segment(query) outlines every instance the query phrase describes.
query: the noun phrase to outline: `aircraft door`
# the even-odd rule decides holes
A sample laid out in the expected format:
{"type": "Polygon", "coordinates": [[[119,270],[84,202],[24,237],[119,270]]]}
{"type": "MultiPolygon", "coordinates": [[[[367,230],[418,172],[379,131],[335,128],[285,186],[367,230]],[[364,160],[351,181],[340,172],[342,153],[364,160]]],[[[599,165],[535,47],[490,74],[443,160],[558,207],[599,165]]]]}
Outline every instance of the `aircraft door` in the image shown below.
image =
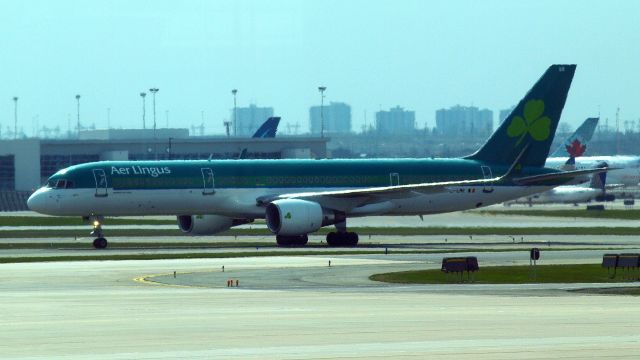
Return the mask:
{"type": "MultiPolygon", "coordinates": [[[[489,179],[493,178],[491,168],[488,166],[481,166],[481,169],[483,174],[483,178],[485,179],[489,179]]],[[[490,193],[494,191],[494,190],[493,186],[485,186],[482,191],[485,193],[490,193]]]]}
{"type": "Polygon", "coordinates": [[[390,173],[389,178],[390,176],[390,186],[396,186],[400,185],[399,173],[390,173]]]}
{"type": "Polygon", "coordinates": [[[96,186],[95,195],[97,197],[106,197],[108,194],[108,184],[106,175],[104,169],[93,169],[93,174],[96,186]]]}
{"type": "Polygon", "coordinates": [[[212,169],[210,168],[201,168],[201,170],[203,181],[203,190],[202,194],[205,195],[211,195],[215,193],[215,187],[214,174],[212,169]]]}

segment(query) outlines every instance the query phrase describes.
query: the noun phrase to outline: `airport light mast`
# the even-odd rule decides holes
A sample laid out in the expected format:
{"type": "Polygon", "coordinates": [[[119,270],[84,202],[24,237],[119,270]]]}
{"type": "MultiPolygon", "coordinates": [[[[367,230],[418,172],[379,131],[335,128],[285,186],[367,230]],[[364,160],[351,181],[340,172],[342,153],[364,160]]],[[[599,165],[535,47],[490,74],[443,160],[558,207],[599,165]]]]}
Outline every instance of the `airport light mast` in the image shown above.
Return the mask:
{"type": "Polygon", "coordinates": [[[146,129],[145,114],[146,116],[146,105],[145,101],[146,93],[141,91],[140,96],[142,99],[142,115],[143,129],[146,129]]]}
{"type": "Polygon", "coordinates": [[[326,89],[326,87],[324,86],[319,86],[318,89],[321,95],[321,113],[320,111],[321,119],[321,136],[323,139],[324,135],[324,123],[323,106],[323,102],[325,97],[324,92],[326,89]]]}
{"type": "Polygon", "coordinates": [[[233,128],[234,136],[237,136],[237,94],[238,90],[236,89],[234,89],[230,92],[232,92],[234,99],[234,113],[233,128]]]}
{"type": "Polygon", "coordinates": [[[152,93],[153,97],[153,129],[154,139],[156,139],[156,94],[159,90],[158,88],[151,88],[148,90],[152,93]]]}
{"type": "Polygon", "coordinates": [[[16,96],[13,97],[14,105],[14,139],[17,139],[17,107],[18,97],[16,96]]]}
{"type": "Polygon", "coordinates": [[[75,97],[77,101],[77,133],[79,138],[79,133],[81,128],[80,119],[80,97],[81,97],[78,93],[75,97]]]}

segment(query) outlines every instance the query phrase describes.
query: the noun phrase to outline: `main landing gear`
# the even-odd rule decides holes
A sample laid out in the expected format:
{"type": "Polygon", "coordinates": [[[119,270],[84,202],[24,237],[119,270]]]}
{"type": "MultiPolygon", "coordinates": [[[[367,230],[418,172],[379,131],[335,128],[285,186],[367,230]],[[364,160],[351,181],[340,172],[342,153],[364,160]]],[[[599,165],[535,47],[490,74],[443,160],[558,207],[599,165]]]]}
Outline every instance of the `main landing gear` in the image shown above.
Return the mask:
{"type": "Polygon", "coordinates": [[[342,221],[344,222],[336,223],[335,225],[337,232],[332,232],[328,233],[326,237],[326,241],[329,246],[336,247],[353,247],[357,245],[359,240],[358,234],[354,232],[348,232],[346,228],[346,221],[342,221]]]}
{"type": "Polygon", "coordinates": [[[278,246],[285,247],[292,247],[303,246],[307,244],[308,240],[308,234],[303,234],[305,235],[291,236],[278,235],[277,234],[276,239],[278,246]]]}
{"type": "Polygon", "coordinates": [[[348,232],[331,232],[327,234],[326,239],[328,245],[334,247],[355,247],[358,243],[359,237],[357,233],[353,232],[348,232]]]}
{"type": "Polygon", "coordinates": [[[93,244],[94,248],[99,249],[104,249],[106,248],[108,244],[107,239],[103,237],[102,222],[102,218],[100,217],[95,217],[93,221],[93,230],[90,234],[96,237],[93,241],[93,244]]]}

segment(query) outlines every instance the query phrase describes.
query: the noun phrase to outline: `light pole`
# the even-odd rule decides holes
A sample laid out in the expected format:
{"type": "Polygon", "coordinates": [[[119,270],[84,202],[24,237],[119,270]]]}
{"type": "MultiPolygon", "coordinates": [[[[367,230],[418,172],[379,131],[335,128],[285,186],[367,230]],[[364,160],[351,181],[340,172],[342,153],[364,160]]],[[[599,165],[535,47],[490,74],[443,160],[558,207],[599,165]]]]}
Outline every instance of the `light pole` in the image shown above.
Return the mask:
{"type": "Polygon", "coordinates": [[[234,120],[233,122],[234,136],[237,136],[237,104],[236,99],[238,90],[236,89],[234,89],[230,92],[232,92],[234,99],[234,120]]]}
{"type": "Polygon", "coordinates": [[[78,93],[75,97],[77,101],[77,129],[78,135],[79,137],[79,132],[81,127],[80,120],[80,97],[81,97],[78,93]]]}
{"type": "Polygon", "coordinates": [[[324,123],[323,108],[324,92],[326,89],[326,87],[324,86],[319,86],[318,89],[321,95],[321,136],[323,139],[324,135],[324,123]]]}
{"type": "Polygon", "coordinates": [[[146,113],[146,107],[145,100],[146,94],[145,92],[141,92],[140,95],[142,99],[142,115],[143,129],[146,129],[145,117],[146,113]]]}
{"type": "Polygon", "coordinates": [[[156,103],[155,98],[156,100],[156,93],[160,90],[157,88],[151,88],[148,90],[152,93],[153,97],[153,124],[154,136],[154,140],[156,137],[156,103]]]}
{"type": "Polygon", "coordinates": [[[13,97],[14,105],[14,139],[17,139],[17,105],[18,97],[16,96],[13,97]]]}

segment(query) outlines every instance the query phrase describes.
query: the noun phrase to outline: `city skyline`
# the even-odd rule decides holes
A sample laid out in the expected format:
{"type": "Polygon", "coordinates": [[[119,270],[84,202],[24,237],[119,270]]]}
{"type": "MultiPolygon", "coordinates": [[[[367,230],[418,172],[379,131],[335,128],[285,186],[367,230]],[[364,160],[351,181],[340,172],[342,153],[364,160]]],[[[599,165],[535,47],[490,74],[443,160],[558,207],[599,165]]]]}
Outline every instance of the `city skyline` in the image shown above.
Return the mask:
{"type": "MultiPolygon", "coordinates": [[[[496,112],[511,106],[551,63],[578,63],[578,68],[562,119],[574,128],[586,117],[599,115],[613,125],[618,107],[621,122],[640,118],[634,84],[640,82],[640,73],[634,69],[640,61],[640,35],[634,26],[640,3],[629,1],[614,2],[586,1],[582,3],[546,1],[512,3],[506,1],[427,3],[421,1],[277,2],[242,1],[228,4],[193,1],[182,4],[165,1],[131,4],[125,1],[81,3],[64,0],[53,5],[41,0],[6,4],[0,17],[0,27],[7,35],[1,40],[6,70],[0,92],[0,125],[3,133],[13,125],[13,96],[19,97],[18,127],[30,133],[35,123],[67,131],[69,118],[74,129],[77,93],[81,95],[81,124],[105,128],[109,118],[112,127],[142,128],[141,92],[157,86],[157,124],[164,127],[166,110],[170,112],[169,126],[201,123],[203,111],[207,133],[222,134],[234,102],[230,89],[238,89],[237,106],[253,104],[273,107],[284,123],[301,123],[300,133],[308,131],[308,108],[321,104],[317,86],[326,86],[325,102],[347,102],[352,108],[352,130],[361,131],[366,112],[367,123],[372,125],[377,111],[399,105],[416,111],[416,127],[435,127],[435,110],[455,105],[486,107],[496,112]],[[331,19],[332,26],[322,26],[322,19],[331,19]],[[528,19],[536,16],[535,27],[528,19]]],[[[147,99],[146,125],[152,122],[151,98],[147,99]]]]}

